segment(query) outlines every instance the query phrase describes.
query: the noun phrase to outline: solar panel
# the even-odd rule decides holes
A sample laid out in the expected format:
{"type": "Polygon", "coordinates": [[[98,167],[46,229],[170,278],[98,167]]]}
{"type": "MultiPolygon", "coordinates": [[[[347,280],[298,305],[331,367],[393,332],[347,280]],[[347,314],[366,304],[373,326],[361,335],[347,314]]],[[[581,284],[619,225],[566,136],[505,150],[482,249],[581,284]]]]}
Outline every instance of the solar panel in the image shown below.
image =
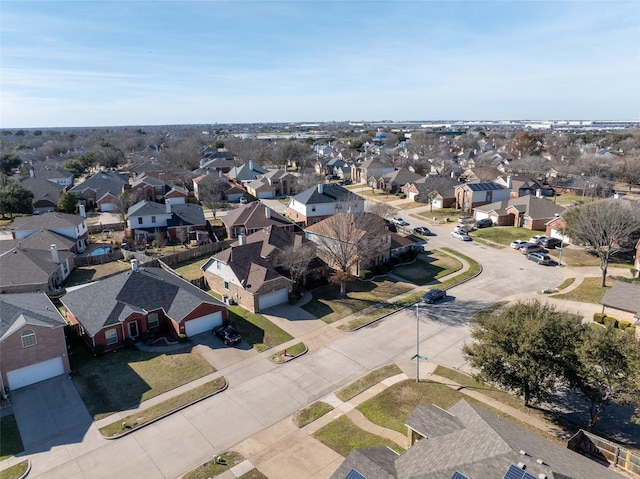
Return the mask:
{"type": "Polygon", "coordinates": [[[352,469],[345,477],[345,479],[367,479],[367,478],[354,469],[352,469]]]}
{"type": "Polygon", "coordinates": [[[510,465],[509,469],[508,469],[503,478],[504,479],[537,479],[536,477],[528,473],[522,469],[514,465],[510,465]]]}
{"type": "Polygon", "coordinates": [[[462,474],[457,471],[456,471],[452,477],[451,479],[470,479],[466,476],[462,474]]]}

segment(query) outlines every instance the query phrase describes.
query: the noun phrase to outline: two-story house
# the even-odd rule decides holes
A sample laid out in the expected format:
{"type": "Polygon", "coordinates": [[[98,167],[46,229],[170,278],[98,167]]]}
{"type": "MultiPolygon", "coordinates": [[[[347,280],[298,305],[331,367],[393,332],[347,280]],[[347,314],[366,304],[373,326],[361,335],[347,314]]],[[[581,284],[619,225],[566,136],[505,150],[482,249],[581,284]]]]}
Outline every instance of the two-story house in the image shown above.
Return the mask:
{"type": "Polygon", "coordinates": [[[81,203],[85,205],[89,210],[97,208],[104,212],[110,212],[117,211],[118,207],[117,202],[118,196],[130,187],[127,176],[118,172],[110,171],[101,171],[91,176],[81,183],[68,190],[75,193],[81,203]]]}
{"type": "Polygon", "coordinates": [[[173,205],[170,200],[166,200],[164,204],[146,201],[142,201],[129,208],[128,213],[127,225],[135,238],[146,238],[154,235],[156,231],[166,232],[170,240],[174,241],[183,240],[188,240],[192,231],[207,231],[207,223],[201,206],[190,203],[173,205]],[[185,232],[184,236],[181,231],[185,232]]]}
{"type": "Polygon", "coordinates": [[[295,224],[259,201],[255,201],[231,211],[222,218],[223,223],[227,231],[228,238],[237,238],[240,234],[250,235],[254,233],[270,226],[281,228],[294,232],[295,224]]]}
{"type": "Polygon", "coordinates": [[[455,187],[456,208],[466,211],[472,211],[475,207],[499,201],[508,200],[510,197],[510,190],[504,186],[491,181],[484,182],[472,182],[459,185],[455,187]]]}
{"type": "Polygon", "coordinates": [[[298,224],[306,227],[318,222],[334,214],[342,212],[345,213],[349,212],[358,213],[364,211],[364,199],[345,188],[339,185],[333,184],[318,184],[317,186],[308,189],[291,198],[287,206],[286,215],[298,224]]]}
{"type": "Polygon", "coordinates": [[[391,165],[385,164],[375,157],[358,163],[354,163],[352,167],[351,178],[354,183],[368,184],[368,180],[373,177],[374,178],[380,177],[395,170],[395,168],[391,165]]]}
{"type": "Polygon", "coordinates": [[[71,250],[75,253],[81,253],[85,251],[89,236],[87,226],[86,220],[83,216],[58,212],[47,212],[40,215],[16,217],[11,225],[11,231],[13,239],[21,240],[41,231],[49,231],[67,238],[75,242],[75,247],[71,250]]]}

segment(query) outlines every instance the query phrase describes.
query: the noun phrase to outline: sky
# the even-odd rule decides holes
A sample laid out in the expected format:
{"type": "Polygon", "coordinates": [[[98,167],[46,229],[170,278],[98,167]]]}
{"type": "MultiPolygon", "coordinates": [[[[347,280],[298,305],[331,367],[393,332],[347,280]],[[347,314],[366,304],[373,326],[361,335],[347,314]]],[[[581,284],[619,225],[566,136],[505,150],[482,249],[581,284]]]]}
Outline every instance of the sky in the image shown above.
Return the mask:
{"type": "Polygon", "coordinates": [[[287,122],[360,121],[545,120],[640,120],[640,1],[522,1],[456,1],[396,0],[383,2],[323,0],[257,1],[195,1],[1,0],[0,5],[0,128],[287,122]]]}

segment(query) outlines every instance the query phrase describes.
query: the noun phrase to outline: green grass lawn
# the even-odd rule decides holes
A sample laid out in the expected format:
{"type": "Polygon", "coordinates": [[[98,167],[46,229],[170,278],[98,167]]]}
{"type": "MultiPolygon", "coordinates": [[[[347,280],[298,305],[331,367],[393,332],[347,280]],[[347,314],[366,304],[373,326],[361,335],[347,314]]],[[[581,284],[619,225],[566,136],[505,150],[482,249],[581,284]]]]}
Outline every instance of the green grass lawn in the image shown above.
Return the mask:
{"type": "Polygon", "coordinates": [[[173,268],[180,275],[188,280],[196,279],[202,277],[204,274],[200,268],[209,260],[210,256],[208,255],[204,258],[200,258],[189,261],[176,264],[173,268]]]}
{"type": "Polygon", "coordinates": [[[435,216],[437,219],[438,223],[442,223],[446,222],[446,218],[449,218],[450,222],[456,223],[459,217],[469,214],[466,212],[461,210],[457,210],[453,208],[445,208],[441,209],[434,209],[431,211],[426,211],[418,214],[426,220],[432,221],[435,216]]]}
{"type": "MultiPolygon", "coordinates": [[[[224,464],[214,463],[213,458],[209,461],[194,469],[181,477],[184,479],[205,479],[217,476],[229,470],[229,468],[236,466],[245,460],[245,457],[241,454],[234,451],[229,451],[216,456],[223,459],[224,464]]],[[[257,479],[260,476],[249,476],[257,479]]]]}
{"type": "Polygon", "coordinates": [[[529,230],[524,228],[519,228],[508,226],[495,226],[490,228],[479,229],[471,233],[471,237],[485,239],[504,246],[509,246],[510,243],[516,240],[527,240],[531,237],[541,232],[529,230]]]}
{"type": "Polygon", "coordinates": [[[187,346],[182,350],[166,354],[153,353],[132,349],[124,349],[94,357],[86,346],[80,345],[75,348],[70,356],[72,379],[91,415],[96,420],[137,405],[144,401],[211,373],[215,371],[204,358],[187,346]]]}
{"type": "Polygon", "coordinates": [[[14,416],[12,414],[0,418],[0,461],[4,460],[21,452],[24,450],[22,442],[14,416]]]}
{"type": "Polygon", "coordinates": [[[301,428],[323,416],[334,409],[331,405],[322,401],[318,401],[305,408],[300,410],[293,416],[292,420],[297,427],[301,428]]]}
{"type": "Polygon", "coordinates": [[[331,285],[320,287],[313,291],[313,299],[302,308],[329,324],[356,312],[413,289],[407,285],[386,279],[370,281],[352,281],[347,284],[347,298],[340,298],[339,285],[331,285]]]}
{"type": "Polygon", "coordinates": [[[569,301],[585,302],[587,303],[600,304],[605,293],[613,283],[609,280],[606,281],[607,287],[603,288],[600,286],[601,282],[601,277],[588,277],[583,280],[581,284],[569,292],[565,293],[554,294],[553,297],[563,299],[569,301]]]}
{"type": "Polygon", "coordinates": [[[420,286],[425,285],[459,270],[463,267],[462,263],[453,257],[445,253],[436,250],[429,255],[421,252],[413,263],[397,266],[393,270],[394,274],[401,277],[407,281],[420,286]]]}
{"type": "Polygon", "coordinates": [[[558,194],[556,197],[556,204],[564,206],[570,205],[577,202],[583,201],[590,198],[586,197],[581,196],[583,195],[570,194],[558,194]]]}
{"type": "Polygon", "coordinates": [[[370,433],[363,430],[358,427],[346,416],[341,416],[317,431],[313,436],[321,442],[341,455],[345,457],[354,449],[358,448],[379,447],[386,446],[398,452],[403,452],[402,448],[392,441],[370,433]]]}
{"type": "Polygon", "coordinates": [[[235,306],[229,306],[229,317],[233,322],[242,336],[243,340],[249,344],[259,352],[270,349],[293,339],[291,335],[274,324],[262,315],[258,313],[252,313],[237,305],[235,306]]]}
{"type": "Polygon", "coordinates": [[[387,378],[400,374],[403,371],[394,363],[373,371],[340,389],[335,393],[338,398],[343,401],[348,401],[356,396],[387,378]]]}
{"type": "Polygon", "coordinates": [[[27,471],[29,466],[29,460],[25,460],[21,462],[1,471],[0,472],[0,479],[19,479],[23,477],[27,471]]]}

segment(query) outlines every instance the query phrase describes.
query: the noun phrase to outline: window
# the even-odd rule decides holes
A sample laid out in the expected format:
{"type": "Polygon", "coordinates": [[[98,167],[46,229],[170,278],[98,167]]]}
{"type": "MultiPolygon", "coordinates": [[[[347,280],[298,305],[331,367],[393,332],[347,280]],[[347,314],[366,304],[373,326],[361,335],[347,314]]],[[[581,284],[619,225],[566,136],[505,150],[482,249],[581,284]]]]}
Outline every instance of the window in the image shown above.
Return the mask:
{"type": "Polygon", "coordinates": [[[117,333],[116,329],[110,329],[106,331],[105,332],[105,341],[107,345],[111,345],[117,343],[118,341],[117,333]]]}
{"type": "Polygon", "coordinates": [[[151,223],[155,224],[156,222],[156,216],[152,216],[151,219],[151,223]]]}
{"type": "Polygon", "coordinates": [[[148,328],[153,328],[159,326],[159,320],[158,313],[150,313],[147,318],[148,328]]]}
{"type": "Polygon", "coordinates": [[[22,347],[25,348],[31,347],[36,345],[37,343],[35,331],[31,330],[25,330],[21,335],[22,347]]]}
{"type": "Polygon", "coordinates": [[[221,263],[218,261],[216,261],[216,268],[219,272],[221,268],[221,263]]]}
{"type": "Polygon", "coordinates": [[[63,274],[66,275],[68,274],[68,270],[67,261],[65,260],[62,264],[62,266],[63,274]]]}
{"type": "Polygon", "coordinates": [[[143,224],[143,220],[142,217],[138,217],[137,219],[138,221],[138,225],[142,225],[143,224]]]}
{"type": "Polygon", "coordinates": [[[227,290],[229,289],[229,283],[228,281],[224,281],[224,289],[227,290]]]}

